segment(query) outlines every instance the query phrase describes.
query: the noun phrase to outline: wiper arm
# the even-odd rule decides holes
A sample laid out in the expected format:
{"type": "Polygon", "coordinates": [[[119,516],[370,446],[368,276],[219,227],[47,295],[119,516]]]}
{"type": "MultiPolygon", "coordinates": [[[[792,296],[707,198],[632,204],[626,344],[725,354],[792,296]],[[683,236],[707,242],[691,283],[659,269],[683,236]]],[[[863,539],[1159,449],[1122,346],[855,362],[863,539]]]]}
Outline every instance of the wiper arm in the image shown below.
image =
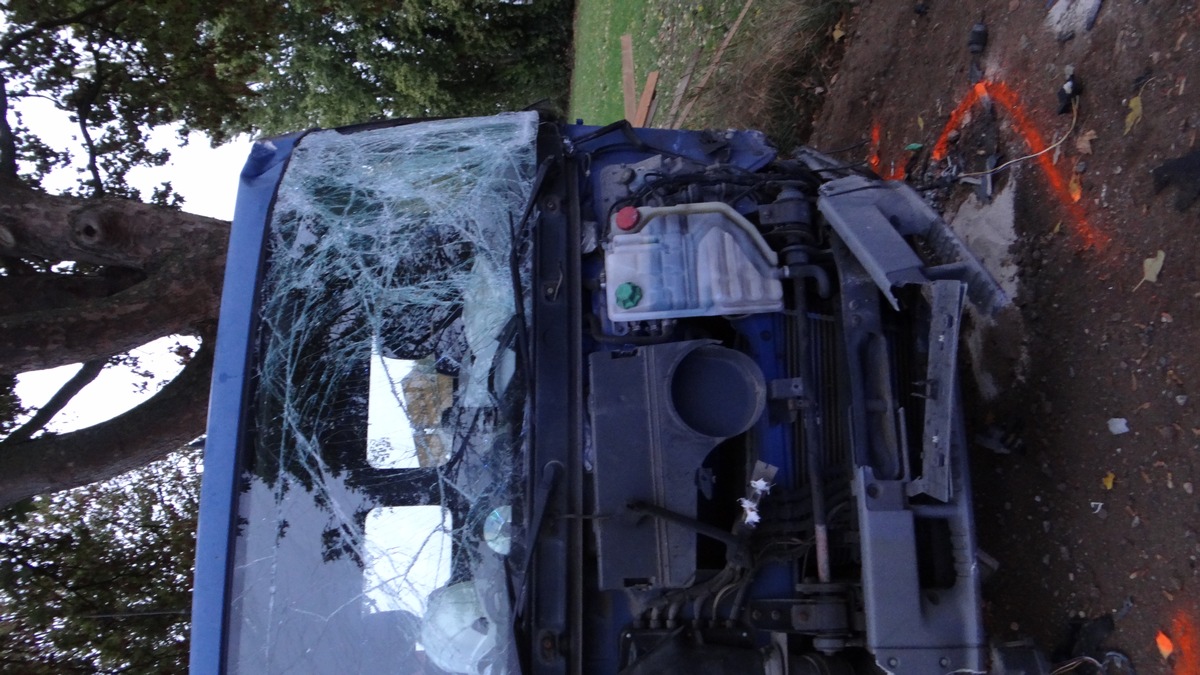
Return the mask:
{"type": "Polygon", "coordinates": [[[530,525],[524,555],[523,566],[512,590],[514,602],[515,616],[519,619],[525,615],[525,597],[534,553],[550,496],[563,474],[563,467],[560,462],[552,461],[543,466],[542,471],[534,490],[530,525]]]}

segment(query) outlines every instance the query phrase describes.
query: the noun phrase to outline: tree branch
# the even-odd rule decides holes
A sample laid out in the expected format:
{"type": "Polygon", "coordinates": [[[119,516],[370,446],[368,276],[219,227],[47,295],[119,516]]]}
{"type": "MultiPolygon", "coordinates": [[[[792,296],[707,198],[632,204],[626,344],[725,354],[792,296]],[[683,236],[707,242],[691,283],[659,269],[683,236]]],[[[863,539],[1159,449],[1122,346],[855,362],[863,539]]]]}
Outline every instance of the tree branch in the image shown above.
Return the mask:
{"type": "Polygon", "coordinates": [[[44,310],[0,317],[0,372],[21,372],[101,359],[127,351],[159,337],[172,334],[194,332],[195,326],[216,320],[224,262],[224,243],[208,238],[190,252],[175,252],[146,280],[114,295],[60,310],[44,310]]]}
{"type": "Polygon", "coordinates": [[[16,182],[18,175],[16,140],[12,127],[7,117],[9,109],[7,86],[7,80],[3,75],[3,69],[0,69],[0,180],[7,182],[16,182]]]}
{"type": "Polygon", "coordinates": [[[63,490],[110,478],[166,456],[171,449],[180,447],[203,433],[206,419],[208,388],[212,366],[211,329],[204,336],[202,347],[180,374],[158,393],[134,409],[103,423],[67,434],[46,436],[19,444],[0,443],[0,508],[39,494],[63,490]]]}
{"type": "Polygon", "coordinates": [[[84,363],[78,372],[56,392],[46,404],[39,408],[32,418],[16,429],[0,442],[0,446],[23,443],[31,439],[33,435],[44,428],[56,414],[62,410],[85,386],[96,379],[107,363],[105,358],[84,363]]]}
{"type": "MultiPolygon", "coordinates": [[[[77,306],[85,302],[106,297],[122,291],[145,279],[145,275],[137,271],[120,268],[105,268],[101,274],[64,274],[29,271],[15,273],[10,269],[8,275],[0,276],[0,316],[20,314],[37,311],[54,310],[77,306]]],[[[10,260],[3,260],[6,267],[10,264],[10,260]]]]}
{"type": "Polygon", "coordinates": [[[75,91],[74,101],[77,121],[88,156],[87,167],[91,176],[92,198],[104,197],[104,183],[98,167],[98,152],[88,126],[92,109],[102,90],[104,81],[103,68],[104,62],[103,57],[93,44],[88,44],[88,50],[92,57],[94,69],[92,79],[82,81],[75,91]]]}
{"type": "Polygon", "coordinates": [[[87,200],[74,197],[50,195],[27,189],[0,190],[0,256],[39,258],[52,261],[71,260],[84,263],[140,269],[151,272],[172,252],[193,250],[201,240],[228,238],[229,223],[219,220],[122,199],[87,200]]]}
{"type": "Polygon", "coordinates": [[[55,29],[79,22],[89,17],[107,10],[124,0],[108,0],[83,10],[73,15],[56,19],[49,19],[35,23],[27,29],[20,31],[9,36],[0,43],[0,61],[7,61],[16,47],[23,41],[43,31],[55,29]]]}

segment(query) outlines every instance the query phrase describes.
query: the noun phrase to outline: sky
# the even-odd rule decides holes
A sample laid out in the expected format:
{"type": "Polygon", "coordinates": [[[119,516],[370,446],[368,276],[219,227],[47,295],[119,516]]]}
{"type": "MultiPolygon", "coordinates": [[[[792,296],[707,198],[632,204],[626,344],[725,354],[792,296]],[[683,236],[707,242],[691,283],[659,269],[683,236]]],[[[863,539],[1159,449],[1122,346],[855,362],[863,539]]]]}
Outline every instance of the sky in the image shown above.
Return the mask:
{"type": "MultiPolygon", "coordinates": [[[[176,131],[171,128],[159,128],[151,134],[151,149],[171,148],[171,162],[163,167],[140,167],[130,172],[128,182],[148,196],[154,187],[168,180],[185,199],[183,210],[225,220],[232,220],[240,169],[249,153],[251,140],[243,136],[214,150],[202,134],[193,134],[187,146],[180,149],[176,131]]],[[[169,350],[180,338],[168,337],[136,351],[143,367],[154,373],[159,381],[143,387],[145,380],[125,368],[106,368],[96,380],[76,396],[67,407],[54,418],[48,428],[60,433],[102,422],[135,406],[178,372],[181,368],[169,350]]],[[[50,101],[26,98],[16,105],[28,127],[55,149],[69,149],[78,156],[81,145],[75,138],[77,128],[50,101]]],[[[20,375],[16,391],[24,406],[41,406],[79,369],[78,364],[20,375]]],[[[49,192],[58,192],[77,183],[78,175],[73,167],[51,174],[43,184],[49,192]]]]}

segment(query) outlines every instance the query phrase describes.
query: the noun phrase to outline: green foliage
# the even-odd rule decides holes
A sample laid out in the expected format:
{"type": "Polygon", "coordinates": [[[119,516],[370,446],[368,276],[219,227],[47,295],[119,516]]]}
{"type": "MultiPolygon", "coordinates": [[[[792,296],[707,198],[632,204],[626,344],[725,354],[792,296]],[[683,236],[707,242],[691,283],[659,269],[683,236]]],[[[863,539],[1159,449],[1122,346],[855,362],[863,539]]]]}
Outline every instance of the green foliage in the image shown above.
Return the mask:
{"type": "MultiPolygon", "coordinates": [[[[86,169],[85,193],[138,197],[124,181],[126,170],[137,165],[163,165],[170,155],[146,149],[145,136],[151,127],[175,123],[185,132],[194,128],[210,133],[216,142],[225,139],[225,130],[246,128],[245,99],[250,92],[247,82],[261,65],[260,55],[278,42],[277,35],[269,29],[272,13],[269,3],[198,2],[81,2],[77,0],[12,0],[4,10],[8,26],[0,45],[7,97],[10,101],[28,97],[48,98],[72,116],[86,155],[96,160],[86,169]]],[[[56,158],[27,134],[17,134],[27,159],[53,163],[56,158]]]]}
{"type": "Polygon", "coordinates": [[[182,672],[186,670],[191,578],[199,482],[199,454],[189,450],[117,480],[35,500],[30,508],[9,511],[0,521],[0,671],[38,673],[89,672],[182,672]]]}
{"type": "Polygon", "coordinates": [[[541,0],[524,6],[498,0],[405,0],[395,3],[372,0],[297,0],[274,20],[282,32],[279,47],[269,55],[249,100],[253,125],[270,133],[314,126],[330,127],[386,117],[417,117],[483,114],[522,108],[544,97],[564,105],[569,69],[571,0],[541,0]]]}
{"type": "Polygon", "coordinates": [[[586,123],[601,125],[624,119],[624,104],[622,88],[622,63],[620,37],[624,34],[631,34],[634,39],[635,78],[638,83],[643,83],[648,72],[658,68],[658,51],[655,44],[643,39],[650,27],[657,28],[652,4],[640,0],[580,0],[576,18],[575,65],[572,79],[569,111],[572,118],[582,118],[586,123]]]}
{"type": "MultiPolygon", "coordinates": [[[[569,71],[571,0],[541,0],[526,5],[496,0],[294,0],[289,3],[173,0],[143,2],[132,0],[12,0],[3,9],[7,25],[0,37],[0,78],[9,106],[25,97],[49,98],[77,124],[82,156],[92,160],[83,172],[80,194],[140,197],[124,180],[131,166],[165,164],[170,153],[149,151],[144,143],[151,127],[178,124],[181,133],[203,131],[217,144],[238,133],[278,133],[316,126],[337,126],[386,117],[453,116],[522,108],[544,97],[564,106],[569,71]]],[[[23,159],[29,183],[35,185],[46,172],[68,161],[62,149],[50,148],[9,119],[15,144],[8,150],[0,137],[0,152],[23,159]]]]}

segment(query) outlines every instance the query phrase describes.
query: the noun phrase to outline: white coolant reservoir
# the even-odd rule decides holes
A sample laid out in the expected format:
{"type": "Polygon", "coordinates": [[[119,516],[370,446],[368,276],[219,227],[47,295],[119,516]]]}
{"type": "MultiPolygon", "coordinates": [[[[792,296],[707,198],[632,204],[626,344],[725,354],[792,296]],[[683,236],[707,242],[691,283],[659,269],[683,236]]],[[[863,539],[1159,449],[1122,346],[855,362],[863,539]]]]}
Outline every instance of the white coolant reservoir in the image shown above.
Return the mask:
{"type": "Polygon", "coordinates": [[[753,225],[726,203],[710,202],[664,207],[623,207],[612,216],[605,248],[606,295],[609,317],[614,321],[635,321],[700,316],[739,315],[783,310],[783,294],[777,257],[753,225]]]}

